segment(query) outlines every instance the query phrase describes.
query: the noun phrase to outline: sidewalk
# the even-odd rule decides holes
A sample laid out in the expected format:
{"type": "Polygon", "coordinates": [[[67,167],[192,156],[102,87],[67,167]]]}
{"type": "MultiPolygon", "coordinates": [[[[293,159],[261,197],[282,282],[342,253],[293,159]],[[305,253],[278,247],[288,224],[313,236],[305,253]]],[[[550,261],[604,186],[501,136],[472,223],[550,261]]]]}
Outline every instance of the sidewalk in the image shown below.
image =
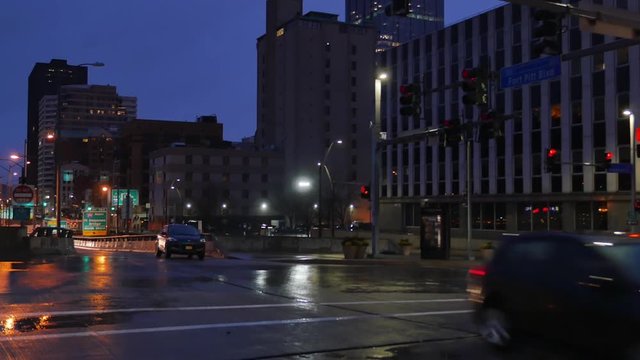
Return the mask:
{"type": "Polygon", "coordinates": [[[228,259],[247,260],[259,260],[290,263],[324,264],[331,265],[403,265],[427,267],[446,269],[464,270],[465,271],[473,267],[483,265],[484,261],[480,259],[472,260],[456,257],[448,259],[421,259],[420,254],[415,253],[408,256],[387,254],[378,254],[375,258],[359,259],[344,259],[343,254],[331,253],[316,254],[284,253],[254,253],[232,252],[225,255],[228,259]]]}

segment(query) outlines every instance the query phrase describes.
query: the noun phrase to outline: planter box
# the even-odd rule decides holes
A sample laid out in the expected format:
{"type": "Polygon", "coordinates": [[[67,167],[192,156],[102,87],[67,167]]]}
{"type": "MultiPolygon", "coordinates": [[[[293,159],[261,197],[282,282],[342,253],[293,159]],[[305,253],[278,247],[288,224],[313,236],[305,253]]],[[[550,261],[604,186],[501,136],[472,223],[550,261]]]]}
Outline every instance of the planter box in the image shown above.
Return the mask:
{"type": "Polygon", "coordinates": [[[344,258],[347,259],[352,259],[356,258],[356,255],[358,247],[357,246],[349,245],[343,245],[343,250],[344,258]]]}

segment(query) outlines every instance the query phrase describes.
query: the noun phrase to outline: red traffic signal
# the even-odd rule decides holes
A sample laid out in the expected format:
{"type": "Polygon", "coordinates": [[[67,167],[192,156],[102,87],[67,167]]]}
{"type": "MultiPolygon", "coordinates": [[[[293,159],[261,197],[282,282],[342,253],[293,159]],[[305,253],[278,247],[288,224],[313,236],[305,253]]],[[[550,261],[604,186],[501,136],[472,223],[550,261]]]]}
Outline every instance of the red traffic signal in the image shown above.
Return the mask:
{"type": "Polygon", "coordinates": [[[611,152],[605,152],[605,161],[610,162],[613,160],[613,153],[611,152]]]}
{"type": "Polygon", "coordinates": [[[360,188],[360,192],[361,198],[366,199],[370,199],[370,195],[369,186],[367,185],[362,185],[360,188]]]}
{"type": "Polygon", "coordinates": [[[559,153],[557,149],[553,148],[547,148],[545,162],[545,170],[546,172],[555,173],[559,171],[560,169],[560,164],[558,160],[558,155],[559,153]]]}
{"type": "Polygon", "coordinates": [[[413,83],[411,84],[401,85],[399,89],[401,96],[399,97],[400,109],[400,114],[403,116],[419,116],[421,112],[420,101],[420,85],[413,83]]]}

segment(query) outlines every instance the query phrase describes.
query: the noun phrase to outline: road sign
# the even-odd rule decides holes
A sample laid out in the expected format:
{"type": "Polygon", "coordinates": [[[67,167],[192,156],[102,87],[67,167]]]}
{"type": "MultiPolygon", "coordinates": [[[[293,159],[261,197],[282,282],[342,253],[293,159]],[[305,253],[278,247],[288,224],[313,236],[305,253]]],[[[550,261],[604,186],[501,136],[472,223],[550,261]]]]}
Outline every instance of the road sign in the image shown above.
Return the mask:
{"type": "Polygon", "coordinates": [[[13,209],[13,219],[15,220],[26,221],[30,219],[31,212],[31,208],[30,207],[18,206],[14,206],[13,209]]]}
{"type": "Polygon", "coordinates": [[[561,72],[561,60],[559,56],[548,56],[524,63],[502,68],[500,71],[500,84],[502,89],[520,86],[535,82],[551,79],[560,76],[561,72]]]}
{"type": "Polygon", "coordinates": [[[82,232],[83,236],[102,236],[107,235],[107,209],[97,209],[90,211],[83,211],[83,217],[82,232]]]}
{"type": "Polygon", "coordinates": [[[17,185],[14,189],[12,194],[14,202],[18,204],[26,204],[32,202],[34,198],[34,191],[32,187],[28,185],[17,185]]]}
{"type": "Polygon", "coordinates": [[[612,173],[629,173],[629,175],[632,171],[632,167],[630,163],[614,163],[610,164],[607,170],[607,172],[612,173]]]}
{"type": "Polygon", "coordinates": [[[131,205],[135,206],[139,206],[139,191],[136,189],[113,189],[111,194],[112,198],[111,202],[112,206],[121,207],[127,204],[126,199],[128,195],[132,201],[131,205]]]}

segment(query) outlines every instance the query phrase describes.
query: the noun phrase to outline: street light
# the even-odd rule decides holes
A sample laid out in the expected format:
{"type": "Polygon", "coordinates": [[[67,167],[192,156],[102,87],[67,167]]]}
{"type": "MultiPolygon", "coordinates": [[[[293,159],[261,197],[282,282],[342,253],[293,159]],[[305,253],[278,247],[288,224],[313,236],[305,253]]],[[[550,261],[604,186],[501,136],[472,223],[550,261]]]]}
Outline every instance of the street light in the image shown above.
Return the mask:
{"type": "Polygon", "coordinates": [[[375,80],[374,101],[374,120],[371,125],[371,184],[370,188],[371,214],[371,236],[372,252],[371,256],[375,258],[377,251],[377,243],[379,235],[378,219],[379,213],[379,190],[378,155],[377,147],[380,133],[381,111],[381,101],[382,81],[386,80],[388,76],[386,72],[379,72],[375,80]]]}
{"type": "Polygon", "coordinates": [[[334,234],[333,229],[333,193],[334,195],[333,182],[330,172],[326,164],[329,155],[331,150],[335,144],[342,144],[342,140],[337,139],[331,142],[327,148],[324,155],[323,160],[317,164],[318,166],[318,223],[319,221],[318,237],[321,238],[322,236],[322,171],[324,167],[324,171],[325,170],[330,183],[331,196],[330,211],[330,223],[332,227],[332,238],[334,234]]]}
{"type": "Polygon", "coordinates": [[[631,182],[631,186],[630,209],[628,217],[628,223],[631,227],[631,231],[635,231],[635,227],[637,224],[637,219],[635,210],[636,194],[636,155],[635,153],[637,144],[635,134],[635,118],[634,113],[628,109],[623,111],[623,115],[627,116],[629,118],[630,140],[630,150],[631,172],[630,180],[631,182]]]}
{"type": "MultiPolygon", "coordinates": [[[[180,191],[176,188],[174,183],[182,181],[180,180],[182,179],[178,178],[173,180],[172,181],[169,186],[170,187],[163,187],[164,203],[164,211],[165,223],[169,223],[168,204],[168,190],[176,190],[180,199],[180,202],[182,202],[182,199],[180,191]]],[[[178,214],[173,214],[176,215],[178,214]]]]}

